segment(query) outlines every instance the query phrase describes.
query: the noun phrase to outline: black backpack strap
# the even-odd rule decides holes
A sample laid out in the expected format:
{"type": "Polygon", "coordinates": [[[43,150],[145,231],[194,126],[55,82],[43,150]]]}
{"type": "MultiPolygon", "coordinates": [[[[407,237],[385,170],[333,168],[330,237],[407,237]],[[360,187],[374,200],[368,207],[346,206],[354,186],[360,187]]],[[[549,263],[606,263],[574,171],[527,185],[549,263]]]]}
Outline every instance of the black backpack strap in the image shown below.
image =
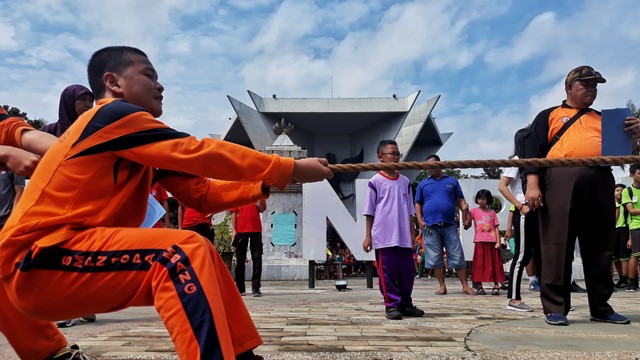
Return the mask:
{"type": "Polygon", "coordinates": [[[592,110],[589,108],[585,108],[587,109],[582,109],[579,111],[563,125],[563,126],[553,137],[549,145],[549,149],[550,149],[559,141],[561,137],[582,115],[592,110]]]}

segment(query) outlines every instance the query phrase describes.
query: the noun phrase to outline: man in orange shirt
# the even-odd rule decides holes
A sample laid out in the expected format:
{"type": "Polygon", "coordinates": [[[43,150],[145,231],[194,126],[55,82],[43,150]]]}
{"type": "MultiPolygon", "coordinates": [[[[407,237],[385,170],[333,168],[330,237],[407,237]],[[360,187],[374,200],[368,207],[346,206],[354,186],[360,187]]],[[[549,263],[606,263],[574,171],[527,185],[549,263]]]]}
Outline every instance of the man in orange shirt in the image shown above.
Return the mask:
{"type": "MultiPolygon", "coordinates": [[[[22,359],[31,359],[35,360],[48,359],[64,360],[69,358],[76,353],[81,353],[78,349],[68,349],[65,337],[52,322],[34,319],[26,315],[11,303],[4,288],[0,285],[0,330],[16,353],[22,359]]],[[[58,139],[52,135],[40,131],[36,131],[21,118],[10,116],[4,108],[0,106],[0,150],[0,163],[3,168],[23,176],[31,176],[43,153],[58,139]]]]}
{"type": "Polygon", "coordinates": [[[255,203],[231,210],[232,214],[232,238],[234,239],[236,260],[235,275],[235,279],[236,285],[240,293],[244,295],[246,291],[245,286],[245,264],[248,246],[250,248],[252,263],[252,294],[255,298],[261,296],[261,289],[262,257],[263,252],[262,233],[262,220],[260,214],[266,210],[266,204],[265,200],[261,200],[255,203]]]}
{"type": "Polygon", "coordinates": [[[80,316],[90,313],[110,312],[131,306],[155,306],[167,329],[180,359],[258,359],[251,350],[260,345],[262,341],[236,288],[220,257],[211,243],[194,232],[160,228],[138,228],[143,221],[151,186],[156,181],[181,202],[204,213],[210,213],[264,199],[272,186],[283,188],[292,180],[301,182],[318,181],[332,176],[325,159],[312,158],[297,160],[264,154],[238,145],[212,139],[199,140],[170,128],[155,118],[162,114],[163,87],[158,81],[157,72],[144,52],[132,47],[116,46],[102,49],[93,54],[88,64],[89,84],[97,99],[96,106],[82,115],[48,151],[44,161],[36,170],[20,202],[6,224],[7,229],[0,236],[0,277],[11,302],[23,312],[37,319],[50,320],[80,316]]]}
{"type": "MultiPolygon", "coordinates": [[[[630,320],[614,311],[608,302],[613,290],[611,267],[613,251],[613,233],[615,226],[615,204],[611,193],[615,187],[610,165],[590,167],[547,168],[541,177],[539,168],[523,168],[527,181],[525,203],[532,211],[539,209],[542,268],[540,282],[542,303],[546,322],[551,325],[570,325],[566,317],[571,307],[571,266],[576,236],[579,242],[588,294],[591,320],[619,324],[628,324],[630,320]]],[[[590,108],[597,96],[597,84],[606,82],[601,74],[589,66],[579,66],[570,71],[565,79],[566,100],[560,105],[542,111],[535,118],[525,139],[525,155],[529,158],[569,158],[601,156],[601,114],[590,108]]],[[[640,138],[640,120],[630,116],[625,122],[625,130],[631,132],[634,139],[640,138]]]]}

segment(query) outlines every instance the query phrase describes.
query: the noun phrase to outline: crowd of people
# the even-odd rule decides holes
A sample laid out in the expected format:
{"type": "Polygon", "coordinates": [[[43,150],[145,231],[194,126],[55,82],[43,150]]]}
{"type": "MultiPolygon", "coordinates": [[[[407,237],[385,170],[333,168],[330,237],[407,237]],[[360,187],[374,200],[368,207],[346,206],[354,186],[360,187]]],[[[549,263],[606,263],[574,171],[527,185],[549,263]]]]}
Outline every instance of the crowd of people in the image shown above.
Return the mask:
{"type": "MultiPolygon", "coordinates": [[[[533,311],[532,307],[522,301],[520,290],[523,273],[527,268],[531,290],[539,291],[545,322],[551,325],[569,326],[567,316],[571,308],[571,292],[588,292],[591,321],[628,325],[630,319],[615,312],[607,302],[616,287],[632,292],[638,290],[638,261],[640,250],[640,165],[632,165],[629,171],[634,183],[629,187],[614,184],[611,166],[537,168],[525,167],[506,169],[498,190],[512,204],[507,233],[514,238],[513,247],[514,258],[511,264],[507,286],[508,309],[518,311],[533,311]],[[587,290],[578,286],[571,268],[577,242],[580,250],[587,290]],[[613,268],[618,270],[619,280],[614,287],[613,268]]],[[[367,219],[367,234],[363,243],[364,251],[375,250],[381,289],[388,319],[401,319],[404,307],[411,306],[409,273],[421,275],[419,267],[390,266],[388,258],[397,263],[407,261],[401,254],[416,243],[415,236],[409,237],[405,217],[416,215],[421,235],[425,267],[432,270],[438,281],[437,295],[447,295],[444,270],[450,267],[456,271],[464,294],[486,295],[482,282],[492,283],[491,294],[498,295],[506,279],[499,249],[503,246],[496,214],[490,207],[493,196],[487,189],[479,190],[474,199],[478,207],[470,210],[457,180],[444,175],[440,169],[430,169],[428,178],[419,182],[414,201],[416,209],[404,209],[411,198],[411,188],[402,185],[400,174],[378,172],[369,183],[369,193],[364,213],[367,219]],[[471,269],[472,288],[468,285],[466,268],[455,217],[459,209],[465,229],[475,226],[474,251],[471,269]],[[395,183],[394,187],[381,185],[391,181],[395,183]],[[449,264],[444,264],[445,253],[449,264]]],[[[580,66],[571,70],[564,79],[566,98],[560,105],[541,111],[529,126],[516,132],[514,139],[515,149],[511,158],[568,158],[598,156],[602,155],[601,113],[590,108],[597,96],[597,85],[607,81],[590,66],[580,66]]],[[[624,130],[631,133],[634,147],[640,136],[640,120],[632,116],[624,119],[624,130]]],[[[380,162],[399,162],[397,147],[388,152],[381,151],[390,142],[382,141],[377,149],[380,162]]],[[[427,162],[439,161],[437,154],[426,157],[427,162]]]]}
{"type": "MultiPolygon", "coordinates": [[[[88,62],[89,89],[81,85],[70,85],[61,96],[58,122],[38,131],[0,110],[1,153],[6,171],[2,173],[3,229],[0,235],[0,329],[21,358],[65,360],[83,353],[69,344],[52,321],[62,320],[61,326],[72,326],[76,318],[95,322],[95,313],[114,311],[131,306],[155,306],[170,334],[179,357],[260,359],[252,350],[263,343],[240,295],[245,293],[244,262],[248,248],[254,265],[251,283],[253,296],[261,296],[261,216],[271,187],[284,188],[290,181],[309,182],[332,178],[325,159],[313,158],[299,160],[266,155],[242,146],[211,139],[200,140],[160,123],[164,87],[158,81],[158,74],[145,53],[136,48],[118,46],[99,49],[88,62]],[[232,208],[233,235],[239,265],[233,279],[214,248],[210,215],[232,208]],[[170,229],[168,215],[151,228],[140,228],[150,193],[167,209],[165,189],[181,202],[180,229],[170,229]],[[31,176],[29,187],[18,176],[31,176]]],[[[499,234],[500,225],[491,205],[494,197],[486,188],[476,192],[471,210],[458,181],[433,168],[413,192],[410,180],[396,170],[379,171],[370,179],[364,204],[366,233],[362,246],[365,252],[374,251],[386,319],[424,316],[411,297],[417,270],[414,256],[420,238],[424,268],[431,269],[438,283],[436,295],[448,295],[444,272],[451,267],[459,279],[463,295],[498,295],[506,282],[509,310],[532,311],[532,307],[522,301],[520,289],[523,272],[528,269],[532,290],[539,290],[545,321],[551,325],[569,325],[572,284],[571,264],[577,238],[584,267],[591,320],[626,325],[631,320],[615,312],[607,303],[615,287],[637,291],[640,243],[640,165],[632,165],[632,186],[615,185],[609,166],[540,169],[532,167],[506,169],[498,189],[513,206],[507,232],[514,237],[514,255],[507,283],[500,251],[504,241],[499,234]],[[458,209],[465,229],[475,228],[471,284],[458,229],[458,209]],[[612,267],[621,275],[614,287],[612,267]]],[[[597,95],[597,84],[607,81],[589,65],[571,69],[565,80],[566,99],[560,105],[541,111],[528,128],[516,132],[514,158],[565,158],[601,155],[600,113],[590,108],[597,95]]],[[[332,260],[342,264],[345,274],[362,274],[362,266],[338,240],[328,239],[332,260]]],[[[378,161],[397,164],[402,156],[395,140],[382,140],[376,148],[378,161]]],[[[640,119],[630,116],[625,123],[635,142],[640,136],[640,119]]],[[[437,155],[429,155],[426,162],[441,161],[437,155]]]]}

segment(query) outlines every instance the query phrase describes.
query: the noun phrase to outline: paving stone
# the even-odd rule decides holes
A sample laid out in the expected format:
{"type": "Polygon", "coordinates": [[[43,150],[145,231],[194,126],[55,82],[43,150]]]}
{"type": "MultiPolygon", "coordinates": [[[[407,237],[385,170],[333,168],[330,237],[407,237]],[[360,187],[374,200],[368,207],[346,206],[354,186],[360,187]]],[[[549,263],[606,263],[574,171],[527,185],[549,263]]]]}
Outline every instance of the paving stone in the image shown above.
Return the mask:
{"type": "Polygon", "coordinates": [[[408,347],[399,345],[393,346],[378,346],[373,345],[369,346],[345,346],[345,350],[351,352],[358,352],[379,351],[402,352],[410,351],[408,347]]]}
{"type": "MultiPolygon", "coordinates": [[[[312,291],[306,291],[307,281],[262,282],[265,296],[258,298],[247,297],[243,298],[265,343],[255,350],[268,360],[315,359],[339,360],[366,359],[388,360],[419,359],[590,359],[640,359],[640,314],[637,295],[624,292],[614,293],[610,303],[619,312],[632,318],[632,325],[615,325],[590,322],[586,294],[572,294],[572,303],[577,309],[569,314],[570,327],[553,327],[544,323],[537,293],[523,291],[524,300],[536,310],[532,313],[521,313],[505,310],[506,299],[502,297],[465,296],[454,290],[446,296],[437,296],[432,294],[437,285],[433,279],[416,281],[413,296],[416,305],[428,312],[426,317],[393,321],[385,319],[381,294],[375,289],[367,289],[363,278],[349,278],[349,284],[353,291],[337,293],[332,283],[320,284],[312,291]]],[[[77,343],[99,359],[177,359],[174,347],[165,328],[152,307],[126,309],[112,314],[99,314],[97,323],[83,323],[62,331],[69,340],[77,343]]],[[[6,342],[0,341],[0,359],[16,359],[6,342]]]]}

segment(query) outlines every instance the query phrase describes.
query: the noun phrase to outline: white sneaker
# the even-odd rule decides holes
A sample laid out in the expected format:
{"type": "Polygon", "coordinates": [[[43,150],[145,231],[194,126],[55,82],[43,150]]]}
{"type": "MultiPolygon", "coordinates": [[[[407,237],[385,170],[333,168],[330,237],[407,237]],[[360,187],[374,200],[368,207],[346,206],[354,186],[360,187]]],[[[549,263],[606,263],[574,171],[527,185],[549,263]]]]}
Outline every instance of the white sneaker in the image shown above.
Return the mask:
{"type": "Polygon", "coordinates": [[[69,319],[71,320],[60,321],[56,323],[57,327],[60,328],[66,328],[74,326],[76,323],[74,319],[69,319]]]}
{"type": "Polygon", "coordinates": [[[97,319],[95,314],[90,314],[92,315],[89,315],[82,317],[82,320],[88,322],[95,322],[96,320],[97,319]]]}
{"type": "Polygon", "coordinates": [[[71,343],[67,347],[68,350],[57,355],[47,358],[47,360],[95,360],[95,357],[85,352],[76,344],[71,343]]]}

